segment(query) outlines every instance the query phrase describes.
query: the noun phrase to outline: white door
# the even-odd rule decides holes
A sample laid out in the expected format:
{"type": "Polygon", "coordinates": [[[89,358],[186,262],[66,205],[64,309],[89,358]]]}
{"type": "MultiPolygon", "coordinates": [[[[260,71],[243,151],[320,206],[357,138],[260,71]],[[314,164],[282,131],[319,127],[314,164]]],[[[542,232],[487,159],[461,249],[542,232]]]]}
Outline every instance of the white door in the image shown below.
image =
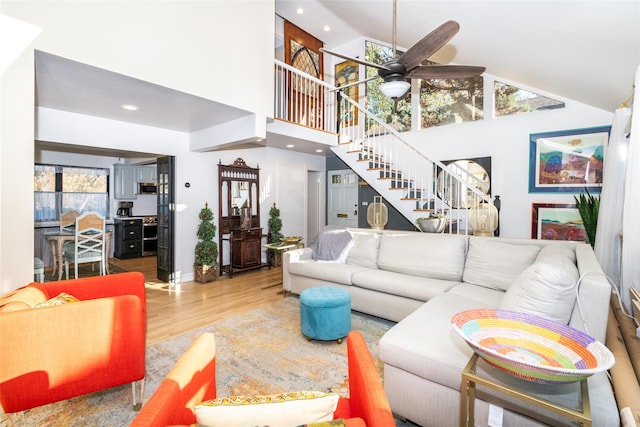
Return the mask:
{"type": "Polygon", "coordinates": [[[328,204],[327,211],[328,213],[327,224],[346,227],[358,227],[358,175],[351,170],[336,170],[328,172],[328,180],[327,185],[328,193],[328,204]]]}

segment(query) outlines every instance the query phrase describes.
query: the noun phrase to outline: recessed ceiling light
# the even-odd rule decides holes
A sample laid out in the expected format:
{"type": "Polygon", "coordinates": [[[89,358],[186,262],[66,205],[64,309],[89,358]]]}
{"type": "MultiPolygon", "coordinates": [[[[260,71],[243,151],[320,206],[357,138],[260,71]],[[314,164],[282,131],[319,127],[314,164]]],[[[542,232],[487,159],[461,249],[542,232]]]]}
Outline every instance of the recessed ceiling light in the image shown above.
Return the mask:
{"type": "Polygon", "coordinates": [[[304,13],[304,12],[303,8],[299,7],[298,9],[297,7],[297,14],[301,14],[300,15],[304,13]]]}
{"type": "Polygon", "coordinates": [[[325,32],[331,31],[330,30],[330,26],[326,25],[323,27],[323,28],[325,32]]]}
{"type": "Polygon", "coordinates": [[[129,111],[135,111],[139,109],[139,107],[135,105],[129,104],[122,104],[121,107],[122,108],[129,111]]]}
{"type": "Polygon", "coordinates": [[[325,150],[320,149],[316,149],[315,152],[320,153],[321,153],[325,150]]]}
{"type": "Polygon", "coordinates": [[[286,148],[293,148],[296,146],[293,144],[288,144],[287,143],[286,148]]]}

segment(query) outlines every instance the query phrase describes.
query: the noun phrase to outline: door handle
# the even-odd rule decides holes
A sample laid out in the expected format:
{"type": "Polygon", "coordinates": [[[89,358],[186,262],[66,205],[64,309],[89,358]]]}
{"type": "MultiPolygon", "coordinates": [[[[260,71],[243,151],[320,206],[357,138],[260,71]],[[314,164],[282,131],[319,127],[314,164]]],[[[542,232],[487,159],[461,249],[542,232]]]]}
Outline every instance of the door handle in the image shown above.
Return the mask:
{"type": "Polygon", "coordinates": [[[357,209],[355,210],[354,211],[354,215],[356,215],[356,217],[358,213],[357,209]]]}

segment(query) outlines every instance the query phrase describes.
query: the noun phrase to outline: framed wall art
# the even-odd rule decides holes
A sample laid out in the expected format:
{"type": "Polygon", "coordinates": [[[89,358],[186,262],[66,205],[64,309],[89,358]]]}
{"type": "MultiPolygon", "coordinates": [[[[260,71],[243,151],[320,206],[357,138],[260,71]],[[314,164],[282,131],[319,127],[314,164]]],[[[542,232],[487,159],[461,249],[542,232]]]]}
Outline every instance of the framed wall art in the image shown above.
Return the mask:
{"type": "Polygon", "coordinates": [[[611,126],[530,134],[529,192],[560,192],[581,193],[586,189],[593,194],[598,194],[602,187],[605,154],[610,132],[611,126]]]}
{"type": "Polygon", "coordinates": [[[537,203],[532,203],[532,216],[531,239],[552,240],[586,241],[586,232],[584,228],[580,214],[575,204],[537,203]]]}
{"type": "MultiPolygon", "coordinates": [[[[359,77],[359,65],[352,61],[346,61],[335,65],[335,86],[340,87],[352,83],[357,82],[359,77]]],[[[344,114],[342,118],[343,121],[342,126],[356,126],[358,123],[358,110],[353,105],[349,104],[349,111],[344,114]]],[[[358,85],[354,85],[343,90],[343,93],[350,98],[357,102],[359,97],[359,89],[358,85]]]]}

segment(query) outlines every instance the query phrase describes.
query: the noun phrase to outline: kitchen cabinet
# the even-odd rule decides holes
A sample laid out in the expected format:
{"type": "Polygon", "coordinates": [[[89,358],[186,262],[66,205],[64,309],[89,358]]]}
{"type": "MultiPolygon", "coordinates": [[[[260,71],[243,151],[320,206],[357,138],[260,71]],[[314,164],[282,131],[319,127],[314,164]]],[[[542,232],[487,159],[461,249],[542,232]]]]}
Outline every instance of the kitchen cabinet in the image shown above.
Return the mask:
{"type": "Polygon", "coordinates": [[[138,258],[142,256],[142,244],[143,240],[142,235],[142,219],[139,218],[135,219],[115,219],[115,235],[114,239],[115,243],[114,253],[114,257],[120,259],[138,258]]]}
{"type": "Polygon", "coordinates": [[[156,183],[156,166],[142,166],[122,164],[114,164],[114,199],[136,199],[138,192],[138,183],[156,183]]]}
{"type": "Polygon", "coordinates": [[[114,164],[114,199],[136,199],[137,187],[137,166],[120,164],[114,164]]]}
{"type": "Polygon", "coordinates": [[[137,169],[137,178],[138,182],[145,183],[157,183],[156,170],[156,166],[139,166],[137,169]]]}

